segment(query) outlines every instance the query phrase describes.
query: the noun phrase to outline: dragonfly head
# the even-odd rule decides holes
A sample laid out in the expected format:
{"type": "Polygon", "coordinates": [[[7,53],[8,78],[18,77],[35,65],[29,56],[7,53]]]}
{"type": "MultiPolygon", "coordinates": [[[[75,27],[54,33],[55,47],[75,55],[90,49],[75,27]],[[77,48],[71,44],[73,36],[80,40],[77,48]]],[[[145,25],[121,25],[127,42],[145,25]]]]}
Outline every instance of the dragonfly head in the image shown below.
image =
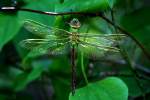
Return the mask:
{"type": "Polygon", "coordinates": [[[70,22],[69,24],[72,28],[76,29],[80,28],[81,25],[78,19],[77,18],[73,18],[70,22]]]}

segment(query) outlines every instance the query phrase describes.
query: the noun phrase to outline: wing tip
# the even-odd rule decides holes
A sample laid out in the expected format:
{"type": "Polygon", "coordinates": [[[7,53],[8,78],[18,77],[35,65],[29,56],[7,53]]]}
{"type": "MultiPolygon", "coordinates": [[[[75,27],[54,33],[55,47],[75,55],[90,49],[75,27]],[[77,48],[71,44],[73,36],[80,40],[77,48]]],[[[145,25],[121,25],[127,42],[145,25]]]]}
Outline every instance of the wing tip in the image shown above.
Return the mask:
{"type": "Polygon", "coordinates": [[[30,42],[26,41],[28,40],[23,40],[19,42],[18,45],[23,48],[28,49],[30,49],[25,45],[30,42]]]}

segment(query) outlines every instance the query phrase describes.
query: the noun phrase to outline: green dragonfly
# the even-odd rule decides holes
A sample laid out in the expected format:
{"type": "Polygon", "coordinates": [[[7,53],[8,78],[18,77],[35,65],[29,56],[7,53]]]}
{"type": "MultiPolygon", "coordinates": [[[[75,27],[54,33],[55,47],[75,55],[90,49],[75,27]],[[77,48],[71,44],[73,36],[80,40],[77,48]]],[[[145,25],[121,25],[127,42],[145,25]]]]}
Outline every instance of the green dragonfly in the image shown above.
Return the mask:
{"type": "Polygon", "coordinates": [[[30,50],[36,54],[45,54],[56,55],[63,54],[71,50],[72,66],[72,91],[76,90],[75,89],[75,60],[75,53],[76,51],[81,52],[89,56],[100,56],[106,52],[109,51],[115,52],[119,52],[119,50],[118,48],[114,46],[114,44],[117,40],[117,37],[124,37],[124,35],[122,34],[105,34],[87,33],[79,33],[79,31],[78,31],[81,26],[81,24],[78,19],[74,18],[68,23],[70,27],[70,31],[65,31],[67,30],[51,27],[47,26],[37,22],[30,20],[25,21],[24,26],[28,31],[38,36],[40,38],[30,39],[26,39],[20,42],[21,46],[30,50]]]}

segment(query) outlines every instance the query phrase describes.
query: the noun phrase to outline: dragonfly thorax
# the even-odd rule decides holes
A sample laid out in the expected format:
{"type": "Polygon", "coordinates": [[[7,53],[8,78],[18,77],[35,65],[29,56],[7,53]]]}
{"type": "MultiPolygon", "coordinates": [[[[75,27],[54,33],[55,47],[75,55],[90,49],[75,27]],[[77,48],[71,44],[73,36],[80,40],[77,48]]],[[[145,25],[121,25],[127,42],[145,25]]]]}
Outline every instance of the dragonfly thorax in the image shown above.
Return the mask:
{"type": "Polygon", "coordinates": [[[76,44],[79,42],[79,36],[77,32],[72,32],[70,36],[71,43],[76,44]]]}

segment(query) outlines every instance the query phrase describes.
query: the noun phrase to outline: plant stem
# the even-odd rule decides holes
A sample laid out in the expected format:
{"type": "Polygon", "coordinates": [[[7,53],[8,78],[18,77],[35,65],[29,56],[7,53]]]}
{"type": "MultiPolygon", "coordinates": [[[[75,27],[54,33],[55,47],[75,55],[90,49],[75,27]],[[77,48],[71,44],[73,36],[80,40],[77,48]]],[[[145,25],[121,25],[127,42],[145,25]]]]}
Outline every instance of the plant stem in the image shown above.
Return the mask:
{"type": "Polygon", "coordinates": [[[84,61],[84,54],[85,53],[81,52],[81,68],[83,76],[85,80],[85,82],[88,86],[88,81],[85,70],[84,61]]]}

